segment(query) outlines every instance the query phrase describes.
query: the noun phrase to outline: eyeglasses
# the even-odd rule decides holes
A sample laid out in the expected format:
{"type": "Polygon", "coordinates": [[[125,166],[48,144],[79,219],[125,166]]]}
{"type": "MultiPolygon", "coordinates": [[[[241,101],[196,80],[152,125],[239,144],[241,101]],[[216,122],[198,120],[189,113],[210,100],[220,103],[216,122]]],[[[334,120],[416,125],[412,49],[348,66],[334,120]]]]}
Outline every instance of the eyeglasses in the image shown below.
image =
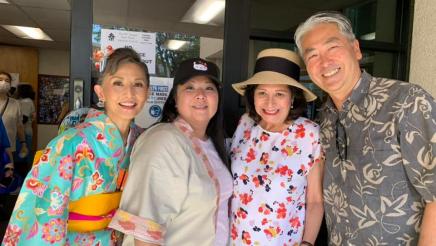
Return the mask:
{"type": "Polygon", "coordinates": [[[338,118],[336,121],[335,128],[336,126],[336,143],[337,153],[341,161],[343,161],[347,160],[347,138],[346,131],[344,126],[340,121],[338,118]]]}

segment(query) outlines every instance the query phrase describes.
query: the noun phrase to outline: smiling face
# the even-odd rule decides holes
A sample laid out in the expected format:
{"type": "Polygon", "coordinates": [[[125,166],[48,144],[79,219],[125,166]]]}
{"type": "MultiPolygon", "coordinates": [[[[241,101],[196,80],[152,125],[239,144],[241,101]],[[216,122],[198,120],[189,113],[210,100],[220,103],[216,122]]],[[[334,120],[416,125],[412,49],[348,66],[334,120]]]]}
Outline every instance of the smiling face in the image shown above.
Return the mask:
{"type": "Polygon", "coordinates": [[[218,100],[219,96],[217,88],[213,82],[207,76],[194,76],[186,82],[177,86],[175,102],[176,100],[176,106],[179,116],[189,123],[194,130],[194,134],[198,137],[203,137],[206,129],[211,118],[216,114],[218,106],[218,100]]]}
{"type": "Polygon", "coordinates": [[[309,75],[313,82],[330,95],[334,101],[338,100],[340,105],[350,94],[352,90],[360,78],[361,72],[359,65],[359,61],[362,57],[358,42],[357,40],[351,41],[341,33],[336,24],[327,23],[317,25],[303,36],[301,44],[303,57],[309,75]]]}
{"type": "Polygon", "coordinates": [[[138,64],[130,63],[120,64],[117,71],[113,74],[108,74],[104,77],[101,85],[96,85],[94,88],[99,99],[105,101],[105,110],[110,119],[121,129],[126,129],[134,118],[141,110],[145,103],[147,97],[148,87],[146,76],[143,69],[138,64]]]}
{"type": "Polygon", "coordinates": [[[287,127],[287,120],[292,103],[292,97],[291,92],[288,85],[275,85],[259,84],[254,91],[254,105],[256,113],[259,115],[261,119],[259,123],[262,128],[269,131],[281,131],[287,127]]]}

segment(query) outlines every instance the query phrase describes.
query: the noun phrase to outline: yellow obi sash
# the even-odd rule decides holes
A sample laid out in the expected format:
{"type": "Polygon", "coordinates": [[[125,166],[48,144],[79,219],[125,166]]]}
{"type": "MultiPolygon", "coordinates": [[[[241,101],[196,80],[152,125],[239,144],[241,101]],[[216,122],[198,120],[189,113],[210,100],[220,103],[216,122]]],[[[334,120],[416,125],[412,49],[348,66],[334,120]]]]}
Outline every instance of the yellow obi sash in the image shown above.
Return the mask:
{"type": "Polygon", "coordinates": [[[118,192],[98,194],[84,197],[76,201],[70,202],[69,207],[68,230],[78,232],[88,232],[93,231],[102,230],[106,228],[110,222],[116,210],[119,206],[120,201],[122,192],[118,190],[118,192]]]}

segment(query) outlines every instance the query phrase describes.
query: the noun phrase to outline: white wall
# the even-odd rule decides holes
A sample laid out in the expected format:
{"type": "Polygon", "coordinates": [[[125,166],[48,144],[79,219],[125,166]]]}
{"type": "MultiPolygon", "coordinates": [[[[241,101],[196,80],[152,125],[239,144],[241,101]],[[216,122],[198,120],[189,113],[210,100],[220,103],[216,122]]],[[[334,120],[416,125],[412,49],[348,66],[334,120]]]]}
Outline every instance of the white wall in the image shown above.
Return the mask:
{"type": "MultiPolygon", "coordinates": [[[[39,49],[39,74],[53,75],[64,76],[69,76],[69,70],[70,56],[69,51],[59,50],[43,49],[39,49]]],[[[48,143],[52,139],[57,135],[57,125],[38,124],[38,128],[37,130],[38,134],[37,139],[37,149],[43,149],[48,143]]]]}
{"type": "Polygon", "coordinates": [[[413,27],[412,40],[411,56],[409,81],[420,85],[436,98],[436,24],[436,0],[415,0],[413,27]]]}

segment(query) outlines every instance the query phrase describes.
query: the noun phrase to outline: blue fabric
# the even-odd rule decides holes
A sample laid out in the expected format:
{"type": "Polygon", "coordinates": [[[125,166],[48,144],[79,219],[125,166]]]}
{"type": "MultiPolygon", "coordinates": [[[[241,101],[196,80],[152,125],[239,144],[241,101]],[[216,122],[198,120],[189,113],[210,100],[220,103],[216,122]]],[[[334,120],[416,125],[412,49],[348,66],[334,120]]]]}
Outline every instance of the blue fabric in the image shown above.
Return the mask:
{"type": "Polygon", "coordinates": [[[8,137],[2,120],[0,116],[0,171],[0,194],[4,194],[8,193],[14,189],[12,188],[17,188],[14,182],[12,181],[14,181],[13,177],[6,178],[5,175],[5,165],[11,163],[9,156],[5,150],[10,147],[10,145],[8,137]]]}
{"type": "Polygon", "coordinates": [[[0,148],[3,153],[3,150],[9,147],[10,147],[10,145],[6,130],[1,117],[0,118],[0,148]]]}

